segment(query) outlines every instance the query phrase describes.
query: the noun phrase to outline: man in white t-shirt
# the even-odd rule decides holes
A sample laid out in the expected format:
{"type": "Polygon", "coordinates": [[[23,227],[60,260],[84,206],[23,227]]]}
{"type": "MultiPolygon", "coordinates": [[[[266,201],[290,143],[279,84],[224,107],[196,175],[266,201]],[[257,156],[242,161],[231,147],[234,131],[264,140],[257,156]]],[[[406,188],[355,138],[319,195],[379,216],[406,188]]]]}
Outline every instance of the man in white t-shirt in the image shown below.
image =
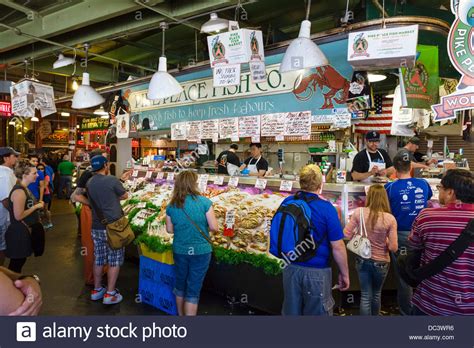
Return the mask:
{"type": "Polygon", "coordinates": [[[0,150],[0,202],[1,200],[0,209],[0,266],[3,265],[5,257],[4,252],[6,248],[5,237],[5,233],[9,225],[9,213],[7,208],[8,204],[8,198],[11,191],[17,180],[13,170],[15,166],[20,153],[9,147],[2,147],[0,150]]]}

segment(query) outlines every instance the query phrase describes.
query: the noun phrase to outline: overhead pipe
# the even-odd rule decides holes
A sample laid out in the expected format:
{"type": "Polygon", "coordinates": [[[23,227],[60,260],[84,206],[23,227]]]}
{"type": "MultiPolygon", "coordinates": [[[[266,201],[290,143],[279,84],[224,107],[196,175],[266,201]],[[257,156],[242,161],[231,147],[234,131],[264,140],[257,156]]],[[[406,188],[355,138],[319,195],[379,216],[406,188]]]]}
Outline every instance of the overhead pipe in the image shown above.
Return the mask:
{"type": "Polygon", "coordinates": [[[2,3],[2,5],[9,7],[21,12],[25,13],[27,16],[32,15],[35,17],[40,17],[40,16],[39,12],[31,9],[23,5],[18,4],[10,0],[3,0],[2,3]]]}

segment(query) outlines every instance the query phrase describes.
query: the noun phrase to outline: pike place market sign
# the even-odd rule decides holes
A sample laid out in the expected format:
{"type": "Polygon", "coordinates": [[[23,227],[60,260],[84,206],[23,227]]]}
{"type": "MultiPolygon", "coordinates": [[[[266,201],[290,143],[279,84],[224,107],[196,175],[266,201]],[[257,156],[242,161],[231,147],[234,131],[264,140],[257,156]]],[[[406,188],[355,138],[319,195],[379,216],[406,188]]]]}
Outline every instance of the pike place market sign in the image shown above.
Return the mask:
{"type": "Polygon", "coordinates": [[[182,106],[193,104],[221,101],[228,99],[246,98],[254,96],[262,96],[266,95],[291,92],[298,83],[300,72],[295,72],[280,74],[278,70],[278,64],[267,67],[267,81],[260,83],[254,85],[251,81],[250,72],[242,73],[240,85],[228,87],[213,87],[213,81],[212,77],[181,83],[183,90],[182,94],[168,98],[153,101],[146,98],[147,89],[138,91],[131,93],[128,100],[131,107],[132,112],[139,112],[149,110],[182,106]]]}

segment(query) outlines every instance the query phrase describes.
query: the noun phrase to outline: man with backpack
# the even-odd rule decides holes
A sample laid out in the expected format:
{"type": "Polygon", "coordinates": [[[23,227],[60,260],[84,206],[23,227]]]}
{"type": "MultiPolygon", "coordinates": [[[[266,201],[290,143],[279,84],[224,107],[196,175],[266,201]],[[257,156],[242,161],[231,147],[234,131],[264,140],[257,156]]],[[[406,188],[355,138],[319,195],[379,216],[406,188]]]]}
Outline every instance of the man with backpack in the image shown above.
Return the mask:
{"type": "Polygon", "coordinates": [[[332,272],[330,262],[331,250],[340,273],[336,287],[341,291],[348,290],[350,283],[346,249],[343,240],[344,236],[339,218],[336,210],[330,202],[323,199],[319,196],[322,189],[322,174],[320,168],[315,165],[307,165],[299,172],[301,191],[283,201],[272,221],[270,235],[270,252],[282,260],[283,276],[284,300],[282,311],[282,315],[332,315],[334,302],[332,295],[332,272]]]}

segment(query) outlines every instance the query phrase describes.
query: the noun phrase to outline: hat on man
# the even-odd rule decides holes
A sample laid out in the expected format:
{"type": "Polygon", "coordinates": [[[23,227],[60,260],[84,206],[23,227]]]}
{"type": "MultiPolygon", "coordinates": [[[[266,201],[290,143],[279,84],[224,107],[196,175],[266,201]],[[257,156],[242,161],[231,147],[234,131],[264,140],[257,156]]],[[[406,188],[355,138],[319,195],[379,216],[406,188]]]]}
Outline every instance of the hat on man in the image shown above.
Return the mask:
{"type": "Polygon", "coordinates": [[[105,165],[108,161],[105,157],[101,155],[97,155],[92,158],[90,162],[91,163],[92,171],[93,172],[103,169],[105,165]]]}
{"type": "Polygon", "coordinates": [[[421,140],[417,137],[415,136],[408,139],[407,144],[410,143],[414,144],[415,145],[420,146],[421,140]]]}
{"type": "Polygon", "coordinates": [[[366,133],[365,139],[368,141],[380,141],[380,133],[379,133],[376,131],[370,131],[366,133]]]}
{"type": "Polygon", "coordinates": [[[16,151],[11,147],[1,147],[0,150],[0,156],[4,156],[13,155],[17,156],[21,155],[21,153],[16,151]]]}

